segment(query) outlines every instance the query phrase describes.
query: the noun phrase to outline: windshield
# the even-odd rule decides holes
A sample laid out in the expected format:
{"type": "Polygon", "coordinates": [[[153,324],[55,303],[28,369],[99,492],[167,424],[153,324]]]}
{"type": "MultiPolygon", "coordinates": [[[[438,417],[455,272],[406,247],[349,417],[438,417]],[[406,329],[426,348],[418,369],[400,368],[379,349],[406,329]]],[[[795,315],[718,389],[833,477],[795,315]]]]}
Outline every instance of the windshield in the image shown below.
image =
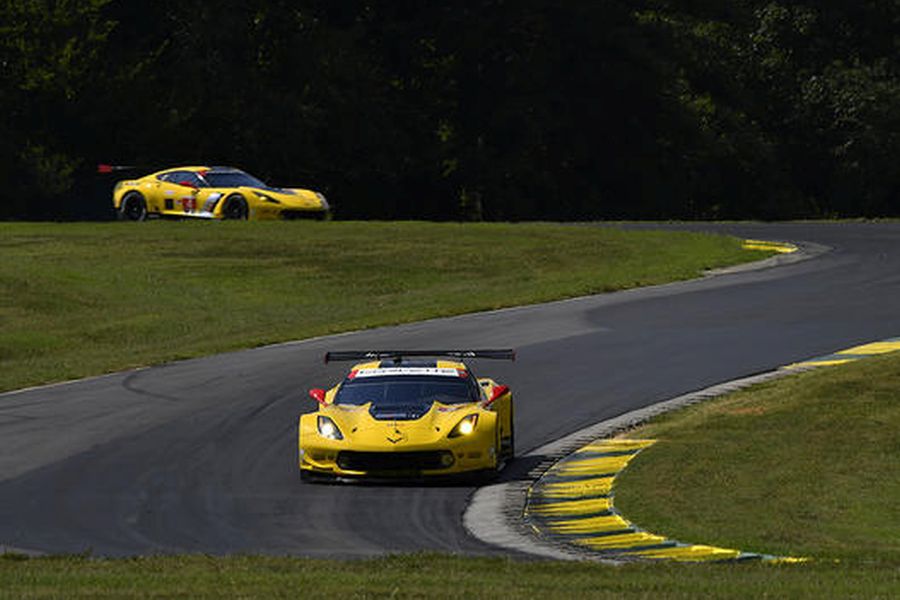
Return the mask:
{"type": "Polygon", "coordinates": [[[210,187],[225,188],[246,186],[247,187],[254,187],[268,189],[267,185],[258,179],[242,171],[209,171],[204,176],[210,187]]]}
{"type": "Polygon", "coordinates": [[[440,376],[381,376],[350,379],[344,381],[333,402],[338,405],[362,405],[371,402],[370,413],[377,419],[417,419],[429,411],[433,403],[454,404],[477,402],[479,398],[477,388],[471,378],[440,376]]]}

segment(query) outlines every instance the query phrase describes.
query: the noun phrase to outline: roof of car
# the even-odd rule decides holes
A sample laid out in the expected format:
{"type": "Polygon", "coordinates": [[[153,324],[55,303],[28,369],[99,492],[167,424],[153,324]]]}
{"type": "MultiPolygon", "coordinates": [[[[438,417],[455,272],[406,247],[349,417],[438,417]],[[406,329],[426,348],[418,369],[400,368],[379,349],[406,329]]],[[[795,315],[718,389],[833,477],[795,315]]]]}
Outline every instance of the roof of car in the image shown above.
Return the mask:
{"type": "Polygon", "coordinates": [[[160,171],[157,173],[164,173],[174,171],[208,172],[221,173],[243,173],[244,171],[235,167],[225,166],[209,166],[194,165],[190,166],[179,166],[167,168],[160,171]]]}
{"type": "Polygon", "coordinates": [[[180,166],[172,167],[160,170],[153,174],[167,173],[174,171],[192,171],[190,172],[206,171],[210,169],[210,167],[204,166],[198,166],[180,166]]]}

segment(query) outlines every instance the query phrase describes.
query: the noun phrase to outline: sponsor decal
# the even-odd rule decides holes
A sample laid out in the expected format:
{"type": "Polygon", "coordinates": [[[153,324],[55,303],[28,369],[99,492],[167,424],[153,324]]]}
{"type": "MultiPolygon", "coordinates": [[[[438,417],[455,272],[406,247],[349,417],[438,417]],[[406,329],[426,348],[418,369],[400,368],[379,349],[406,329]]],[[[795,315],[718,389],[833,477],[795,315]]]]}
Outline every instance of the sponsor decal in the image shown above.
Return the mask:
{"type": "Polygon", "coordinates": [[[383,368],[372,368],[360,369],[355,372],[355,377],[370,377],[400,375],[425,375],[440,376],[459,377],[459,370],[452,368],[420,367],[385,367],[383,368]]]}

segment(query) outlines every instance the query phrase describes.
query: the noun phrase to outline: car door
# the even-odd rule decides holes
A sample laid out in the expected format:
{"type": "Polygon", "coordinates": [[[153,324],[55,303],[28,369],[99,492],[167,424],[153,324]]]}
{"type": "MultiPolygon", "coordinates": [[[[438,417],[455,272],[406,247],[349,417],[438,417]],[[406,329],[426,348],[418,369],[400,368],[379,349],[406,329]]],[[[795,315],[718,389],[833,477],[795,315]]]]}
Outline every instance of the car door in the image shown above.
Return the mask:
{"type": "Polygon", "coordinates": [[[148,196],[148,202],[151,211],[173,216],[191,212],[196,204],[194,197],[197,189],[190,184],[192,172],[183,170],[175,170],[162,173],[157,176],[155,187],[148,196]]]}
{"type": "Polygon", "coordinates": [[[189,171],[176,171],[172,173],[168,183],[172,186],[172,194],[174,209],[175,213],[186,215],[195,215],[198,211],[198,195],[202,182],[196,173],[189,171]]]}

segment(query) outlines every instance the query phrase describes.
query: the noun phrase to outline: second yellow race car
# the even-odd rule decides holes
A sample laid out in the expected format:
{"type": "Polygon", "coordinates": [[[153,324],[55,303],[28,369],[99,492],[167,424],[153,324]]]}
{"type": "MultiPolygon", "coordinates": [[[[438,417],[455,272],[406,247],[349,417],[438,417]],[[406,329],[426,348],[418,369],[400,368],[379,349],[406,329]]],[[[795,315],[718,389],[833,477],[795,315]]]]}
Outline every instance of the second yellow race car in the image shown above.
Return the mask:
{"type": "MultiPolygon", "coordinates": [[[[296,188],[292,189],[272,187],[241,170],[230,167],[189,166],[172,168],[156,172],[137,179],[117,182],[113,194],[113,205],[120,219],[140,221],[150,216],[182,217],[208,219],[268,219],[323,218],[329,213],[329,204],[322,194],[314,191],[296,188]]],[[[107,166],[106,172],[114,168],[107,166]]]]}
{"type": "Polygon", "coordinates": [[[353,367],[343,381],[329,390],[312,389],[309,394],[320,404],[315,412],[302,415],[299,422],[299,467],[304,480],[324,475],[333,478],[400,478],[497,472],[514,454],[513,405],[510,389],[488,378],[476,378],[461,358],[515,359],[513,350],[431,350],[425,351],[351,351],[326,353],[326,360],[365,360],[353,367]],[[427,356],[444,358],[426,360],[414,359],[427,356]]]}

